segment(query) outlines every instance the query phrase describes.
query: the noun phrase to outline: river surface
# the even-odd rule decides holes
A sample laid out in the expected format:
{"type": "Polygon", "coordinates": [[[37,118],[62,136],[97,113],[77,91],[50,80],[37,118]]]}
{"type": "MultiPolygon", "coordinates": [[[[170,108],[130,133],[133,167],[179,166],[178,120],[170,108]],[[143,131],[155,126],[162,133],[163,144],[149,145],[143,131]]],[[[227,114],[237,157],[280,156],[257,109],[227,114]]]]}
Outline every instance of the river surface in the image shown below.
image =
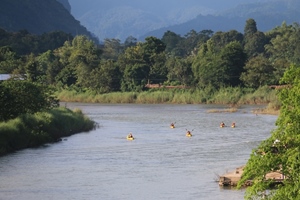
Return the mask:
{"type": "Polygon", "coordinates": [[[275,123],[277,116],[267,115],[256,115],[251,112],[254,107],[250,106],[244,106],[234,113],[211,113],[210,110],[220,110],[226,107],[215,105],[148,105],[126,104],[119,105],[101,104],[82,104],[68,103],[67,106],[71,108],[79,108],[101,126],[97,129],[86,133],[81,133],[65,138],[60,142],[43,146],[43,147],[23,150],[0,158],[0,200],[120,200],[239,200],[243,199],[245,190],[232,190],[220,188],[217,181],[219,176],[246,163],[252,149],[258,145],[260,141],[270,136],[270,132],[276,128],[275,123]],[[226,127],[220,129],[219,124],[223,121],[226,125],[236,122],[236,128],[226,127]],[[136,140],[130,141],[126,140],[126,136],[131,131],[136,140]],[[193,137],[189,138],[185,136],[186,130],[192,131],[193,137]],[[176,128],[172,129],[168,126],[174,121],[176,128]]]}

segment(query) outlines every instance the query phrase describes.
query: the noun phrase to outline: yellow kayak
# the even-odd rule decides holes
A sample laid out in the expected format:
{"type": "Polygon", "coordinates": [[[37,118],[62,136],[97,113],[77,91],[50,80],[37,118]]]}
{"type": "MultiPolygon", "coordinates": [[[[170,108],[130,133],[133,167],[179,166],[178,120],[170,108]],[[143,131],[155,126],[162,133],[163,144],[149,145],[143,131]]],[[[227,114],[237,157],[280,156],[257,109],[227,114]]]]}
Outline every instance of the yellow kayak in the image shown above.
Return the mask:
{"type": "Polygon", "coordinates": [[[129,136],[125,137],[128,139],[126,140],[134,140],[134,137],[128,137],[129,136]]]}
{"type": "Polygon", "coordinates": [[[192,137],[192,134],[190,133],[186,133],[186,137],[192,137]]]}
{"type": "Polygon", "coordinates": [[[173,125],[171,125],[170,128],[172,128],[172,129],[176,127],[173,125]]]}

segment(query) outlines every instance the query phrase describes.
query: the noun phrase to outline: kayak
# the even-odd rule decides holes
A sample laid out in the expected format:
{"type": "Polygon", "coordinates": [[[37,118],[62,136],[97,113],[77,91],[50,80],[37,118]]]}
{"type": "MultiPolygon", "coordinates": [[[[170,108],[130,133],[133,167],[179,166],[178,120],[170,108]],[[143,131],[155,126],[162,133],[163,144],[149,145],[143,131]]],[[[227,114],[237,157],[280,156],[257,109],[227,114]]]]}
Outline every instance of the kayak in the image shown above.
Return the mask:
{"type": "Polygon", "coordinates": [[[225,127],[225,125],[220,125],[220,129],[221,128],[225,127]]]}
{"type": "Polygon", "coordinates": [[[235,128],[235,125],[230,126],[233,128],[235,128]]]}
{"type": "Polygon", "coordinates": [[[172,129],[176,127],[173,125],[171,125],[170,128],[172,128],[172,129]]]}
{"type": "Polygon", "coordinates": [[[128,137],[129,136],[125,137],[128,139],[126,140],[134,140],[134,137],[128,137]]]}
{"type": "Polygon", "coordinates": [[[186,137],[192,137],[192,134],[190,133],[186,133],[186,137]]]}

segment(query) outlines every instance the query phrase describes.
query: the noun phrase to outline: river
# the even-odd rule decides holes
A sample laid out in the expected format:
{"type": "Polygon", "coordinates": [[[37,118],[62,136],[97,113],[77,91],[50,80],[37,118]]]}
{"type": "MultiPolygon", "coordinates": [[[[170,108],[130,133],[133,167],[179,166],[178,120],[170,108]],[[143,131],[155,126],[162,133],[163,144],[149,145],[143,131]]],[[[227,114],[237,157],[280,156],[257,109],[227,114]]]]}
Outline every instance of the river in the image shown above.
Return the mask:
{"type": "Polygon", "coordinates": [[[190,200],[242,200],[245,190],[232,190],[220,188],[217,182],[219,176],[246,163],[252,149],[258,145],[260,141],[270,136],[271,130],[275,129],[275,122],[278,116],[266,115],[256,115],[250,112],[254,106],[243,106],[235,113],[211,113],[210,110],[221,110],[226,107],[215,105],[150,105],[128,104],[96,104],[68,103],[67,106],[71,108],[79,108],[87,115],[99,124],[98,129],[85,133],[81,133],[65,138],[60,143],[48,144],[38,148],[28,149],[0,157],[0,200],[7,200],[100,200],[127,200],[131,199],[144,200],[190,200]],[[222,121],[229,126],[232,122],[236,122],[236,128],[226,127],[220,129],[219,125],[222,121]],[[131,131],[136,140],[130,141],[126,140],[126,136],[131,131]],[[192,131],[193,137],[185,137],[186,130],[192,131]],[[168,126],[174,121],[176,128],[172,129],[168,126]]]}

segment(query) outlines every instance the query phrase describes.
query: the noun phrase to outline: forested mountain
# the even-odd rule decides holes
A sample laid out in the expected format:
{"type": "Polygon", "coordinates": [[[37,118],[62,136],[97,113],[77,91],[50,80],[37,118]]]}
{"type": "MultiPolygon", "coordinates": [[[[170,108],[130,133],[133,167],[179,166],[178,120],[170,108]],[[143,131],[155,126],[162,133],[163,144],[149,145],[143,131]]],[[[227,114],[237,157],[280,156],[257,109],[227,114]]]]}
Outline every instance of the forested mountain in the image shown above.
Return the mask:
{"type": "Polygon", "coordinates": [[[177,33],[177,34],[184,35],[191,30],[202,31],[200,30],[209,29],[215,31],[224,31],[235,30],[243,32],[244,27],[246,19],[253,18],[257,23],[258,29],[261,31],[268,31],[272,29],[277,26],[279,26],[284,22],[291,24],[295,22],[300,23],[300,9],[296,9],[300,7],[300,1],[296,0],[270,0],[265,2],[246,4],[241,4],[235,7],[219,13],[214,15],[199,15],[194,19],[184,23],[172,26],[166,27],[153,31],[149,32],[141,37],[140,40],[148,36],[155,36],[160,38],[167,30],[170,30],[177,33]]]}
{"type": "Polygon", "coordinates": [[[235,30],[242,31],[246,20],[252,18],[256,20],[259,30],[266,31],[280,25],[285,21],[288,23],[299,22],[299,11],[295,10],[299,7],[299,0],[225,0],[193,0],[183,1],[179,0],[169,1],[155,0],[151,1],[139,0],[126,1],[118,0],[88,0],[84,1],[78,0],[69,0],[72,8],[72,14],[85,26],[101,40],[108,38],[116,38],[124,41],[130,35],[141,40],[148,36],[152,35],[160,38],[165,31],[170,30],[179,34],[183,35],[193,29],[197,31],[208,29],[215,31],[222,31],[235,30]]]}
{"type": "Polygon", "coordinates": [[[72,16],[68,10],[70,10],[69,4],[67,0],[42,0],[44,1],[38,0],[0,0],[0,27],[8,31],[17,31],[25,29],[31,33],[36,34],[40,34],[48,32],[59,31],[63,31],[67,33],[70,33],[75,36],[79,34],[86,35],[90,37],[95,39],[89,31],[83,26],[72,16]]]}

